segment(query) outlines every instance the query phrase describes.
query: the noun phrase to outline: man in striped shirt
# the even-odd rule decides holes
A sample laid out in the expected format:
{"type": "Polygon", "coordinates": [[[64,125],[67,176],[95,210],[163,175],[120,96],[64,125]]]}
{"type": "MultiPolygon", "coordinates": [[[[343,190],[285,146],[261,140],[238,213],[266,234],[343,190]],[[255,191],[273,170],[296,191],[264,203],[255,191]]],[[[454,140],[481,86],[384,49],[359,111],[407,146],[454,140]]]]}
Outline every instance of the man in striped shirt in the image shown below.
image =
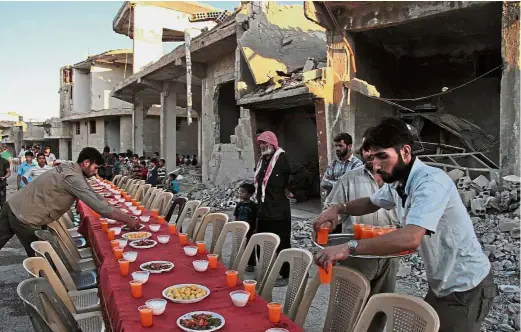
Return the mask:
{"type": "Polygon", "coordinates": [[[30,168],[23,174],[22,179],[23,182],[26,186],[29,182],[28,178],[32,180],[31,181],[35,180],[38,176],[47,171],[51,169],[53,169],[53,167],[48,165],[46,157],[44,153],[39,153],[37,156],[37,166],[32,167],[30,168]]]}

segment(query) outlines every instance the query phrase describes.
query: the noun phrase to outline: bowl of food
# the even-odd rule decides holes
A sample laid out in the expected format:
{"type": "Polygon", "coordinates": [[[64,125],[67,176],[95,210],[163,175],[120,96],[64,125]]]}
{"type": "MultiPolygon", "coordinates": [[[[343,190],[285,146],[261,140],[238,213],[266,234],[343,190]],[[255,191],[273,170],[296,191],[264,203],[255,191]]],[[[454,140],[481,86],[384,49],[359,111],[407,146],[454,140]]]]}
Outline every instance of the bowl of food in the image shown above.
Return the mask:
{"type": "Polygon", "coordinates": [[[170,236],[171,235],[158,235],[157,238],[158,242],[162,244],[165,244],[169,242],[170,236]]]}
{"type": "Polygon", "coordinates": [[[114,198],[119,201],[121,199],[121,195],[120,194],[116,194],[115,196],[114,194],[114,198]]]}
{"type": "Polygon", "coordinates": [[[150,226],[149,224],[149,229],[153,232],[158,232],[160,229],[160,225],[158,224],[151,224],[150,226]]]}
{"type": "Polygon", "coordinates": [[[132,240],[147,239],[151,237],[153,235],[149,232],[141,231],[138,231],[134,232],[129,232],[122,235],[122,237],[127,239],[128,240],[132,240]]]}
{"type": "Polygon", "coordinates": [[[135,206],[131,205],[133,206],[128,206],[128,209],[131,211],[137,210],[138,208],[139,207],[135,206]]]}
{"type": "Polygon", "coordinates": [[[174,267],[174,263],[167,261],[150,261],[140,265],[140,269],[144,271],[147,271],[151,273],[160,273],[167,272],[171,271],[174,267]]]}
{"type": "Polygon", "coordinates": [[[140,216],[140,221],[146,223],[148,223],[150,219],[150,216],[140,216]]]}
{"type": "Polygon", "coordinates": [[[150,273],[147,271],[136,271],[131,274],[133,279],[134,280],[142,283],[146,283],[148,281],[150,273]]]}
{"type": "Polygon", "coordinates": [[[115,224],[118,222],[114,219],[110,219],[108,218],[106,219],[109,224],[115,224]]]}
{"type": "Polygon", "coordinates": [[[199,331],[203,330],[211,332],[216,331],[222,328],[225,324],[225,320],[223,316],[219,314],[213,312],[203,311],[196,311],[184,315],[178,318],[177,323],[178,327],[184,331],[188,332],[199,331]]]}
{"type": "Polygon", "coordinates": [[[124,204],[128,207],[130,208],[133,204],[132,202],[125,202],[124,204]]]}
{"type": "Polygon", "coordinates": [[[249,292],[242,290],[238,290],[230,293],[230,296],[234,305],[238,307],[244,307],[248,302],[250,294],[249,292]]]}
{"type": "Polygon", "coordinates": [[[154,247],[157,243],[156,241],[149,239],[139,239],[141,240],[137,240],[130,242],[130,246],[136,249],[148,249],[154,247]]]}
{"type": "Polygon", "coordinates": [[[123,238],[121,239],[119,239],[118,242],[119,242],[119,246],[120,248],[124,249],[128,243],[128,240],[123,238]]]}
{"type": "Polygon", "coordinates": [[[113,227],[109,229],[114,230],[114,233],[116,236],[120,234],[121,232],[121,227],[113,227]]]}
{"type": "Polygon", "coordinates": [[[141,210],[134,210],[132,211],[133,215],[138,216],[139,216],[143,213],[142,212],[141,210]]]}
{"type": "Polygon", "coordinates": [[[129,261],[130,262],[135,262],[136,258],[137,260],[138,253],[133,251],[123,252],[123,257],[124,259],[129,261]]]}
{"type": "Polygon", "coordinates": [[[199,249],[195,246],[186,246],[183,248],[186,255],[189,256],[195,256],[197,253],[197,249],[199,249]]]}
{"type": "Polygon", "coordinates": [[[114,199],[111,199],[107,202],[112,205],[116,205],[118,202],[118,201],[114,199]]]}
{"type": "Polygon", "coordinates": [[[118,202],[123,204],[125,201],[125,199],[123,198],[119,198],[118,200],[117,198],[118,202]]]}
{"type": "Polygon", "coordinates": [[[203,272],[207,270],[209,262],[206,260],[196,260],[192,262],[195,270],[199,272],[203,272]]]}
{"type": "Polygon", "coordinates": [[[201,301],[205,298],[210,295],[210,290],[206,287],[201,285],[193,284],[178,284],[164,289],[162,293],[163,297],[175,303],[184,303],[182,304],[191,303],[196,303],[201,301]]]}
{"type": "Polygon", "coordinates": [[[150,299],[145,302],[145,305],[152,310],[153,315],[160,315],[165,311],[167,303],[167,301],[163,299],[150,299]]]}

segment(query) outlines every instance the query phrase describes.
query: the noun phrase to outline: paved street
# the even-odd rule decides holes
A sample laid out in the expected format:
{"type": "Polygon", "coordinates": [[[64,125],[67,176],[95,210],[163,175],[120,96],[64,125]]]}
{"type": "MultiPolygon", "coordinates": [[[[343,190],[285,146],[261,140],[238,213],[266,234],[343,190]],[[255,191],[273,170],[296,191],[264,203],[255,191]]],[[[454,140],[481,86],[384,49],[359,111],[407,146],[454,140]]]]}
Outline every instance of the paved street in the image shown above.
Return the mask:
{"type": "MultiPolygon", "coordinates": [[[[0,331],[17,331],[32,332],[33,330],[30,321],[26,315],[21,300],[17,297],[16,288],[19,282],[28,276],[23,268],[22,263],[26,256],[25,251],[15,236],[0,252],[0,331]]],[[[12,175],[8,180],[7,196],[9,197],[16,189],[16,176],[12,175]]]]}

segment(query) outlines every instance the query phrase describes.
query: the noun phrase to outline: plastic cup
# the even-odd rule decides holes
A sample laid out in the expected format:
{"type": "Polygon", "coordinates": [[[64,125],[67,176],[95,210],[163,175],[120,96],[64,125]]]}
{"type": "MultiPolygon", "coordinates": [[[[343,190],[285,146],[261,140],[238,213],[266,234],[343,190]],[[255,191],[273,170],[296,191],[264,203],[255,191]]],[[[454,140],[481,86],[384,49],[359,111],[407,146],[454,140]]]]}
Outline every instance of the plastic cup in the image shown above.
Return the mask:
{"type": "Polygon", "coordinates": [[[188,244],[188,237],[186,233],[179,233],[178,236],[179,236],[179,240],[181,245],[185,245],[188,244]]]}
{"type": "Polygon", "coordinates": [[[135,199],[131,199],[131,201],[135,207],[137,204],[137,200],[135,199]]]}
{"type": "Polygon", "coordinates": [[[145,207],[140,205],[139,207],[138,205],[138,209],[143,212],[145,209],[145,207]]]}
{"type": "Polygon", "coordinates": [[[152,217],[157,218],[158,218],[158,209],[151,209],[152,217]]]}
{"type": "Polygon", "coordinates": [[[227,270],[225,274],[226,274],[226,280],[228,287],[230,287],[231,288],[236,286],[237,280],[238,271],[231,270],[227,270]]]}
{"type": "Polygon", "coordinates": [[[107,232],[108,239],[112,241],[113,240],[115,239],[115,230],[113,229],[108,229],[107,232]]]}
{"type": "Polygon", "coordinates": [[[168,226],[169,234],[174,235],[177,233],[176,224],[169,224],[168,226]]]}
{"type": "Polygon", "coordinates": [[[209,266],[212,270],[213,269],[217,268],[218,262],[218,255],[216,254],[208,254],[207,257],[209,262],[209,266]]]}
{"type": "Polygon", "coordinates": [[[380,228],[381,229],[377,229],[373,230],[374,237],[376,237],[386,234],[386,231],[385,230],[380,228]]]}
{"type": "Polygon", "coordinates": [[[114,248],[118,248],[119,246],[119,241],[117,240],[111,240],[110,242],[112,250],[114,248]]]}
{"type": "Polygon", "coordinates": [[[158,216],[158,223],[160,224],[164,224],[166,221],[164,216],[158,216]]]}
{"type": "Polygon", "coordinates": [[[366,239],[374,237],[373,228],[371,225],[364,225],[362,226],[361,239],[366,239]]]}
{"type": "Polygon", "coordinates": [[[282,310],[282,306],[281,303],[273,302],[272,302],[267,305],[268,309],[268,317],[270,322],[275,323],[279,323],[281,319],[282,310]]]}
{"type": "Polygon", "coordinates": [[[353,229],[354,237],[356,240],[360,240],[361,238],[362,228],[362,224],[356,223],[354,224],[353,225],[353,229]]]}
{"type": "Polygon", "coordinates": [[[328,284],[331,282],[332,278],[332,263],[329,263],[327,270],[329,271],[327,271],[321,267],[317,268],[319,269],[319,273],[320,279],[321,284],[328,284]]]}
{"type": "Polygon", "coordinates": [[[246,280],[244,281],[243,282],[244,290],[250,293],[249,300],[250,301],[254,300],[255,299],[256,287],[257,282],[254,280],[246,280]]]}
{"type": "Polygon", "coordinates": [[[146,306],[142,306],[138,307],[138,308],[140,315],[140,322],[142,327],[149,327],[153,325],[153,313],[152,309],[148,307],[145,305],[146,306]]]}
{"type": "Polygon", "coordinates": [[[103,232],[107,233],[108,227],[108,223],[105,219],[105,221],[101,221],[101,228],[103,232]]]}
{"type": "Polygon", "coordinates": [[[142,297],[142,287],[143,283],[138,281],[132,280],[134,281],[130,281],[131,291],[132,297],[134,298],[138,298],[142,297]]]}
{"type": "Polygon", "coordinates": [[[118,247],[117,248],[113,248],[113,251],[116,259],[118,259],[118,260],[123,258],[123,249],[118,247]]]}
{"type": "Polygon", "coordinates": [[[118,262],[119,262],[120,272],[121,276],[127,276],[129,273],[129,266],[130,262],[127,260],[123,259],[119,259],[118,262]]]}
{"type": "Polygon", "coordinates": [[[327,244],[328,242],[329,228],[327,227],[321,227],[317,235],[317,243],[323,245],[327,244]]]}
{"type": "Polygon", "coordinates": [[[206,250],[206,242],[204,241],[197,241],[196,243],[198,250],[198,254],[204,254],[206,250]]]}

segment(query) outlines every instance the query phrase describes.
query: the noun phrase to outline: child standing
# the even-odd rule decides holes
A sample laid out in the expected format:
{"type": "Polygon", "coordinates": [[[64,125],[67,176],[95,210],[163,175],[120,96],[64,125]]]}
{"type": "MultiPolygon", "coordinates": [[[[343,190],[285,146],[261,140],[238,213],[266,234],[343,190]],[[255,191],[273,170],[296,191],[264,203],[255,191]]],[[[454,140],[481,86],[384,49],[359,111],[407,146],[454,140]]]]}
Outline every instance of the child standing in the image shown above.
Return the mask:
{"type": "Polygon", "coordinates": [[[179,192],[179,185],[177,179],[176,181],[177,175],[174,173],[170,173],[169,176],[168,188],[167,191],[171,192],[174,194],[180,193],[179,192]]]}
{"type": "Polygon", "coordinates": [[[151,184],[153,188],[154,187],[156,186],[158,178],[158,169],[157,164],[158,162],[156,158],[152,158],[150,161],[150,168],[149,166],[146,182],[147,184],[151,184]]]}
{"type": "MultiPolygon", "coordinates": [[[[239,188],[239,194],[240,202],[236,206],[234,213],[235,221],[242,221],[247,222],[250,226],[249,230],[247,234],[247,240],[249,241],[250,237],[256,232],[257,220],[257,204],[251,200],[251,198],[255,192],[255,188],[253,184],[247,183],[242,183],[239,188]]],[[[254,272],[256,263],[255,249],[249,259],[247,270],[249,272],[254,272]]]]}

